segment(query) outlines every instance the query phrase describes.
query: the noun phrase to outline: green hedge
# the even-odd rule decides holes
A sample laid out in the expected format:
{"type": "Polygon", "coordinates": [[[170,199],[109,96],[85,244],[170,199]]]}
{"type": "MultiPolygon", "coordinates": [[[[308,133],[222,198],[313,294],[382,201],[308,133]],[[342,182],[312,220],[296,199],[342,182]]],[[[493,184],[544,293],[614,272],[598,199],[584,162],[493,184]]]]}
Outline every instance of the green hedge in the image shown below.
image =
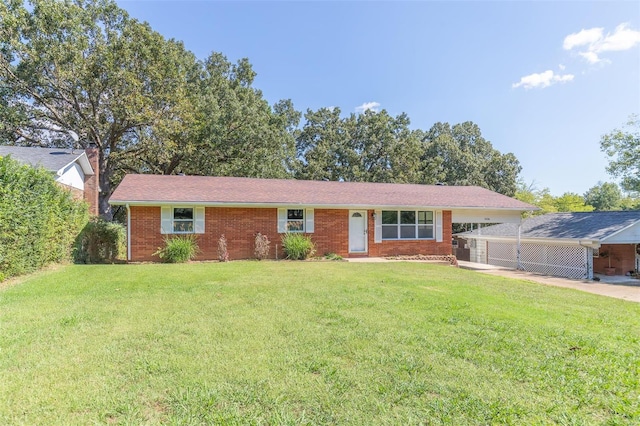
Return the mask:
{"type": "Polygon", "coordinates": [[[0,280],[35,270],[50,263],[70,260],[74,241],[88,220],[88,210],[85,203],[74,199],[71,193],[63,188],[55,182],[52,174],[42,168],[35,168],[21,164],[8,157],[0,157],[0,280]]]}
{"type": "Polygon", "coordinates": [[[97,217],[87,223],[77,239],[74,251],[74,261],[78,263],[113,263],[126,260],[126,231],[124,226],[115,222],[109,222],[97,217]]]}

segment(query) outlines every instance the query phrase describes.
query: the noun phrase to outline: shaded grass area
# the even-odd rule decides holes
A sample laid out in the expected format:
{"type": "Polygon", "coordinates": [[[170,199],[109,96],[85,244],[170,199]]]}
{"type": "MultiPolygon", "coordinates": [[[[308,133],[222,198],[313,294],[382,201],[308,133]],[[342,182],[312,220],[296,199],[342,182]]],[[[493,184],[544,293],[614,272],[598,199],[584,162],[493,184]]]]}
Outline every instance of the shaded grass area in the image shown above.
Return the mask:
{"type": "Polygon", "coordinates": [[[640,420],[640,304],[440,266],[416,263],[371,264],[284,262],[233,262],[178,265],[76,265],[33,276],[0,293],[0,423],[5,424],[159,424],[604,424],[637,424],[640,420]]]}

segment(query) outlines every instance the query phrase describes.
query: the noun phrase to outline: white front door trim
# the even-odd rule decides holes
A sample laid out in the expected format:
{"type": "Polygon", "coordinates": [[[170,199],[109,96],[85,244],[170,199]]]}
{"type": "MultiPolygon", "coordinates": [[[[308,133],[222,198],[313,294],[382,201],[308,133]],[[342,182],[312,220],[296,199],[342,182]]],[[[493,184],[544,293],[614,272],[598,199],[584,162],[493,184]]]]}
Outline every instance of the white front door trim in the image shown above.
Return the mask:
{"type": "Polygon", "coordinates": [[[349,210],[349,253],[368,253],[368,247],[367,210],[349,210]]]}

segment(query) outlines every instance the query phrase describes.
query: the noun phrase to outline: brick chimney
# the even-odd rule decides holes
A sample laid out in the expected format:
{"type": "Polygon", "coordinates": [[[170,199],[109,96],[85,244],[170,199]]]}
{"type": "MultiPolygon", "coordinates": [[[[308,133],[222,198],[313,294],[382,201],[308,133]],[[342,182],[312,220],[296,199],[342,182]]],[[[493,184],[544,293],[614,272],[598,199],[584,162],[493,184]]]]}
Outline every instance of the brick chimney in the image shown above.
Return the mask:
{"type": "Polygon", "coordinates": [[[99,168],[99,149],[94,144],[90,144],[85,150],[85,153],[94,172],[94,175],[85,176],[84,189],[84,200],[89,204],[89,214],[97,216],[99,213],[99,168]]]}

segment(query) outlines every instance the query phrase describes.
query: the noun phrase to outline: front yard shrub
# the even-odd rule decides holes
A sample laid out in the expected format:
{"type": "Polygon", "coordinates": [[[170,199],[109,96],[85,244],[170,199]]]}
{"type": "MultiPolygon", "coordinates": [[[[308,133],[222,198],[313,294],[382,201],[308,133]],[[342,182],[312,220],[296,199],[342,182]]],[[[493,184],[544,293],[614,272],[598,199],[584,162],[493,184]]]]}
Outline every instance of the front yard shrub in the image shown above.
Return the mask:
{"type": "Polygon", "coordinates": [[[255,237],[255,246],[254,253],[256,259],[261,260],[268,258],[270,249],[270,242],[267,236],[262,234],[258,232],[255,237]]]}
{"type": "Polygon", "coordinates": [[[56,183],[51,173],[42,168],[36,168],[18,163],[9,157],[0,157],[0,273],[6,278],[35,270],[51,263],[67,261],[71,260],[72,250],[76,237],[87,222],[89,217],[86,203],[75,199],[70,191],[56,183]]]}
{"type": "Polygon", "coordinates": [[[183,263],[195,259],[199,251],[196,237],[193,235],[176,236],[165,238],[164,242],[165,246],[157,250],[154,254],[160,257],[164,261],[170,263],[183,263]]]}
{"type": "Polygon", "coordinates": [[[218,242],[218,258],[220,262],[227,262],[229,261],[229,257],[226,238],[223,234],[219,239],[218,242]]]}
{"type": "Polygon", "coordinates": [[[314,244],[309,236],[295,233],[287,233],[282,235],[282,244],[286,254],[286,259],[297,260],[304,260],[314,255],[316,250],[314,244]]]}
{"type": "Polygon", "coordinates": [[[99,218],[93,218],[84,228],[77,239],[74,251],[74,261],[78,263],[113,263],[117,261],[126,259],[126,234],[125,227],[121,224],[114,222],[109,222],[99,218]]]}

